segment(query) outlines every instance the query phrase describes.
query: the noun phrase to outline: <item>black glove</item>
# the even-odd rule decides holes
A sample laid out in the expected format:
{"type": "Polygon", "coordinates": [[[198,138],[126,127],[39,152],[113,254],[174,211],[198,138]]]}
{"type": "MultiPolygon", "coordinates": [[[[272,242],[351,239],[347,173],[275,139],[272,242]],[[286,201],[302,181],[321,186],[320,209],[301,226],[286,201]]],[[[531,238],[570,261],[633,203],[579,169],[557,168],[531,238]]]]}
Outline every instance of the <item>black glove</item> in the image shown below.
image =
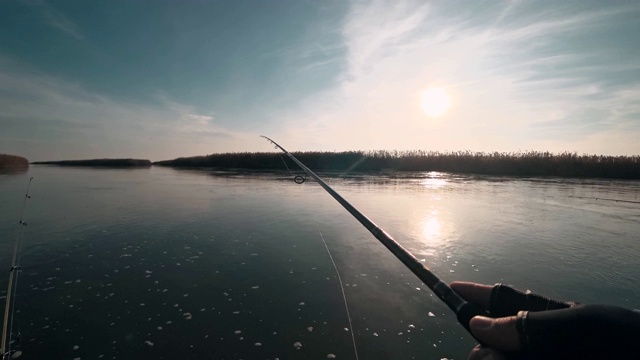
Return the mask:
{"type": "Polygon", "coordinates": [[[474,318],[470,324],[472,334],[485,345],[478,347],[471,352],[470,359],[480,359],[486,354],[498,355],[503,354],[503,358],[514,359],[640,359],[640,341],[640,312],[619,307],[604,305],[585,305],[554,300],[528,292],[522,292],[501,284],[492,287],[484,285],[457,282],[452,284],[452,288],[468,301],[488,311],[490,316],[498,319],[474,318]],[[489,349],[499,350],[498,353],[489,349]]]}

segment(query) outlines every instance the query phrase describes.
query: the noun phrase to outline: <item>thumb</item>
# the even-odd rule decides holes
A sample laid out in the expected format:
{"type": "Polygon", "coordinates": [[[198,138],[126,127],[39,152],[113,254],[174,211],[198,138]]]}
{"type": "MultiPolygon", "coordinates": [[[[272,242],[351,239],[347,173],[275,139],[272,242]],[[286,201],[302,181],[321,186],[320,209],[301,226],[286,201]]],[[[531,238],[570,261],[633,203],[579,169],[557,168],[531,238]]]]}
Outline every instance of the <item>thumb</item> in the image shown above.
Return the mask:
{"type": "Polygon", "coordinates": [[[470,322],[470,329],[473,334],[484,346],[494,348],[503,351],[519,351],[521,348],[520,337],[516,325],[516,316],[497,318],[496,319],[482,316],[474,316],[470,322]]]}

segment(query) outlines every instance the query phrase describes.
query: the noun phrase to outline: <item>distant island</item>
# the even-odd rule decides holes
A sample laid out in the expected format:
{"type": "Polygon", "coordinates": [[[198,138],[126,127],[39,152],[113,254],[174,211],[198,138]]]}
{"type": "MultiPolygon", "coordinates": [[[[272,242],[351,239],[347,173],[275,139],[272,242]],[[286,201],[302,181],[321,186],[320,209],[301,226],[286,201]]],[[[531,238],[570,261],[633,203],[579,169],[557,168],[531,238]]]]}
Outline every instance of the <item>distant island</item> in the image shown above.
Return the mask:
{"type": "Polygon", "coordinates": [[[9,170],[15,170],[26,169],[29,167],[29,163],[26,158],[14,155],[4,154],[0,154],[0,171],[9,170]]]}
{"type": "MultiPolygon", "coordinates": [[[[560,153],[541,152],[493,153],[464,151],[450,152],[405,151],[350,151],[346,152],[293,152],[294,156],[314,171],[341,172],[418,171],[431,171],[486,175],[529,176],[547,176],[583,178],[640,179],[640,156],[623,156],[583,155],[568,152],[560,153]]],[[[205,156],[185,157],[164,161],[154,162],[154,165],[188,168],[206,167],[211,168],[236,168],[266,170],[286,169],[283,163],[283,158],[291,169],[299,169],[286,155],[279,153],[259,153],[242,152],[214,154],[205,156]]]]}
{"type": "Polygon", "coordinates": [[[150,167],[152,164],[150,160],[134,159],[91,159],[87,160],[72,160],[52,161],[34,162],[31,164],[40,164],[51,165],[66,166],[89,167],[114,167],[119,168],[142,167],[150,167]]]}

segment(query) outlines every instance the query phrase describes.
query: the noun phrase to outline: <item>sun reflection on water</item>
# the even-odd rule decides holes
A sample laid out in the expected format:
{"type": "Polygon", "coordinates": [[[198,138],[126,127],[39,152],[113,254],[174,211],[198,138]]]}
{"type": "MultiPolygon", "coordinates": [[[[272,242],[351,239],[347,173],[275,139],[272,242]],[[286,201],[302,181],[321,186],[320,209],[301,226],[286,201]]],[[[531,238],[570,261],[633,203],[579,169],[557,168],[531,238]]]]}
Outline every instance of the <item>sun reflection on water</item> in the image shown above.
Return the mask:
{"type": "Polygon", "coordinates": [[[426,219],[423,224],[423,234],[426,240],[429,241],[436,239],[439,239],[441,231],[441,224],[437,216],[435,216],[426,219]]]}
{"type": "Polygon", "coordinates": [[[436,189],[441,188],[448,184],[448,182],[445,177],[445,173],[435,172],[437,171],[432,171],[425,174],[427,176],[419,183],[423,186],[430,189],[436,189]]]}

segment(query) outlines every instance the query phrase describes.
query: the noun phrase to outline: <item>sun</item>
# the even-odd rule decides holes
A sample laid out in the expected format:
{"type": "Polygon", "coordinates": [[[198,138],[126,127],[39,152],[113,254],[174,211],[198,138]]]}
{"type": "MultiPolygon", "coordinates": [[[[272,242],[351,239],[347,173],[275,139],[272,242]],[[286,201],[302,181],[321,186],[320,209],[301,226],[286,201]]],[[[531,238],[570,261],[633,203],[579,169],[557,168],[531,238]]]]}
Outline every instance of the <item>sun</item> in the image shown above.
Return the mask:
{"type": "Polygon", "coordinates": [[[434,117],[439,117],[445,114],[452,105],[452,100],[450,96],[441,88],[430,88],[421,93],[421,107],[423,111],[427,116],[434,117]]]}

